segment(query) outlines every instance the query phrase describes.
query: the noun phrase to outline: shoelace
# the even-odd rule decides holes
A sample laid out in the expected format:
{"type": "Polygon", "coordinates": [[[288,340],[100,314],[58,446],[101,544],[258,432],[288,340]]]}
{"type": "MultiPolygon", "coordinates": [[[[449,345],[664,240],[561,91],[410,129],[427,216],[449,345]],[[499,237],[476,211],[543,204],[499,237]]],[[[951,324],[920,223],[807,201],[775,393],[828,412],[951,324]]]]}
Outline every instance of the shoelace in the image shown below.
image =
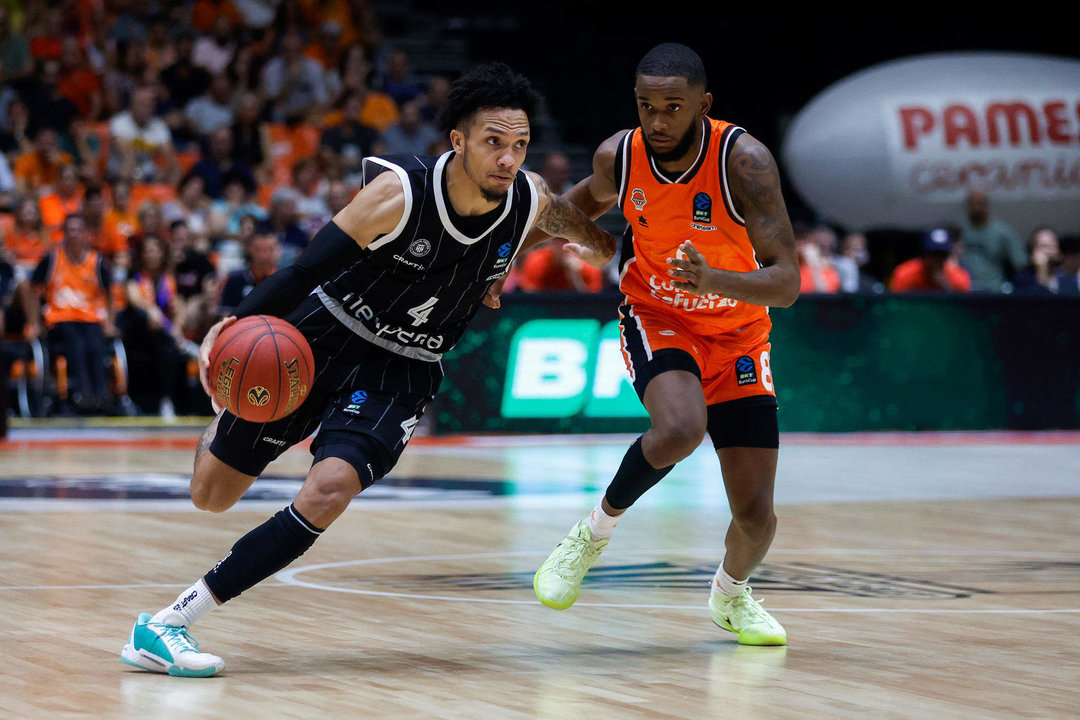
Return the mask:
{"type": "Polygon", "coordinates": [[[593,550],[591,544],[576,536],[568,535],[560,544],[561,551],[553,564],[553,568],[561,577],[576,576],[581,569],[578,559],[579,554],[584,556],[586,560],[596,554],[593,550]],[[576,546],[581,546],[584,550],[579,550],[576,546]]]}
{"type": "Polygon", "coordinates": [[[748,586],[742,595],[738,596],[732,604],[734,608],[740,609],[744,614],[763,619],[772,617],[763,609],[761,604],[764,600],[764,596],[759,600],[752,598],[752,589],[748,586]]]}
{"type": "Polygon", "coordinates": [[[162,628],[159,634],[170,649],[177,653],[182,652],[197,652],[198,642],[188,634],[186,626],[174,626],[158,624],[158,627],[162,628]]]}

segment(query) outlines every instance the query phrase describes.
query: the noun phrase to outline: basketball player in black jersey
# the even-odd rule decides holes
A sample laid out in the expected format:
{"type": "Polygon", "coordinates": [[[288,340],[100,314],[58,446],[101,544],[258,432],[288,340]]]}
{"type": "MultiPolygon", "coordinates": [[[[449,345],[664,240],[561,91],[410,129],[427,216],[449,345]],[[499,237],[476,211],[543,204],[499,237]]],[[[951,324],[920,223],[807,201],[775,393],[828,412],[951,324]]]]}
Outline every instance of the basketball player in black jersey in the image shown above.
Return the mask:
{"type": "Polygon", "coordinates": [[[520,171],[530,138],[530,120],[540,98],[526,79],[495,62],[468,73],[455,84],[440,118],[453,149],[440,157],[367,158],[362,188],[347,207],[318,232],[297,262],[264,280],[240,303],[235,315],[212,327],[201,347],[202,382],[208,393],[208,355],[218,334],[238,317],[265,314],[286,318],[309,339],[315,359],[315,375],[308,397],[296,412],[273,423],[250,423],[222,410],[207,428],[198,445],[190,493],[196,507],[220,513],[234,504],[272,460],[317,429],[311,448],[314,463],[293,503],[240,539],[217,565],[158,614],[141,613],[121,654],[125,663],[176,676],[207,677],[224,669],[221,658],[198,650],[187,629],[206,613],[284,568],[307,550],[357,494],[392,469],[442,379],[440,356],[452,348],[481,304],[498,305],[488,291],[493,282],[507,272],[531,227],[571,240],[584,254],[611,257],[616,241],[566,200],[550,192],[539,175],[520,171]]]}

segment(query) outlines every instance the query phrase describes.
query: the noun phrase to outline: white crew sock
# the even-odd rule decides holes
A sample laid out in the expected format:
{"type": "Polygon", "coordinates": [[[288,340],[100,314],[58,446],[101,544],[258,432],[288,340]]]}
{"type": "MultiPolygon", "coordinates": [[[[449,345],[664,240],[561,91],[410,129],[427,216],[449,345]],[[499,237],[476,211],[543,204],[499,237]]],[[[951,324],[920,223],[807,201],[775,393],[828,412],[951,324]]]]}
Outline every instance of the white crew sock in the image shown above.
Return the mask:
{"type": "Polygon", "coordinates": [[[162,609],[149,622],[159,623],[175,626],[185,626],[190,627],[217,606],[216,600],[202,579],[181,593],[173,604],[162,609]]]}
{"type": "Polygon", "coordinates": [[[731,597],[741,595],[746,587],[749,578],[740,581],[733,578],[725,571],[722,560],[714,576],[712,587],[712,592],[718,592],[731,597]]]}
{"type": "Polygon", "coordinates": [[[617,522],[621,516],[612,516],[607,514],[603,509],[601,500],[589,515],[585,518],[584,522],[591,532],[593,540],[610,539],[617,522]]]}

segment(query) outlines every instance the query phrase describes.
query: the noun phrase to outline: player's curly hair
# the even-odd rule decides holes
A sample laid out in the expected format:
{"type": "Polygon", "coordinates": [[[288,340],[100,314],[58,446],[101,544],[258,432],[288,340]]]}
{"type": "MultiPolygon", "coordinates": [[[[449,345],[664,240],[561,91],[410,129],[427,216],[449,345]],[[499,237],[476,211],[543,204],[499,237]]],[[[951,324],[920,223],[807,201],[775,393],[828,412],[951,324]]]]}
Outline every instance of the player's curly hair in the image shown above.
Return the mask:
{"type": "Polygon", "coordinates": [[[463,75],[454,82],[445,104],[436,120],[443,131],[448,132],[453,129],[464,130],[480,108],[506,108],[523,110],[530,119],[534,117],[543,99],[524,76],[516,73],[504,63],[492,62],[477,67],[463,75]]]}
{"type": "Polygon", "coordinates": [[[707,78],[703,61],[697,53],[686,45],[675,43],[664,43],[655,47],[643,56],[636,68],[635,75],[644,75],[660,77],[681,77],[686,79],[689,85],[707,86],[707,78]]]}

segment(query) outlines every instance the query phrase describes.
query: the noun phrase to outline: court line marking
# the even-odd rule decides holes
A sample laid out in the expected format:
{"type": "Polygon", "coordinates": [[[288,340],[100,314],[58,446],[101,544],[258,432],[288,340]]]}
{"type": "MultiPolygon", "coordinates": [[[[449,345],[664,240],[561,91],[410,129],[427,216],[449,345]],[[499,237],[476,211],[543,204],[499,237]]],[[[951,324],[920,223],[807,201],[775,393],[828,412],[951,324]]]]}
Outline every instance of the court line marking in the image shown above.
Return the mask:
{"type": "MultiPolygon", "coordinates": [[[[536,605],[535,599],[522,600],[460,597],[359,589],[305,581],[295,577],[300,574],[329,568],[390,563],[542,556],[544,551],[506,551],[494,553],[478,553],[441,555],[402,556],[347,560],[289,568],[277,573],[272,581],[261,583],[261,587],[301,587],[314,590],[406,599],[509,605],[536,605]]],[[[886,608],[794,608],[772,607],[773,612],[805,613],[926,614],[1015,614],[1024,615],[1080,613],[1080,608],[1014,609],[886,608]]],[[[28,590],[32,591],[184,588],[186,583],[157,583],[153,584],[135,584],[0,586],[0,590],[28,590]]],[[[771,554],[844,555],[902,555],[906,552],[923,555],[928,551],[915,549],[908,551],[875,549],[821,548],[808,550],[776,549],[771,554]]],[[[1075,553],[1000,550],[996,551],[951,551],[953,555],[969,557],[1014,557],[1073,558],[1075,553]]],[[[578,607],[641,609],[703,610],[703,605],[577,602],[578,607]]],[[[647,552],[658,555],[683,554],[708,554],[712,550],[696,551],[692,549],[672,550],[638,550],[633,552],[647,552]]]]}

